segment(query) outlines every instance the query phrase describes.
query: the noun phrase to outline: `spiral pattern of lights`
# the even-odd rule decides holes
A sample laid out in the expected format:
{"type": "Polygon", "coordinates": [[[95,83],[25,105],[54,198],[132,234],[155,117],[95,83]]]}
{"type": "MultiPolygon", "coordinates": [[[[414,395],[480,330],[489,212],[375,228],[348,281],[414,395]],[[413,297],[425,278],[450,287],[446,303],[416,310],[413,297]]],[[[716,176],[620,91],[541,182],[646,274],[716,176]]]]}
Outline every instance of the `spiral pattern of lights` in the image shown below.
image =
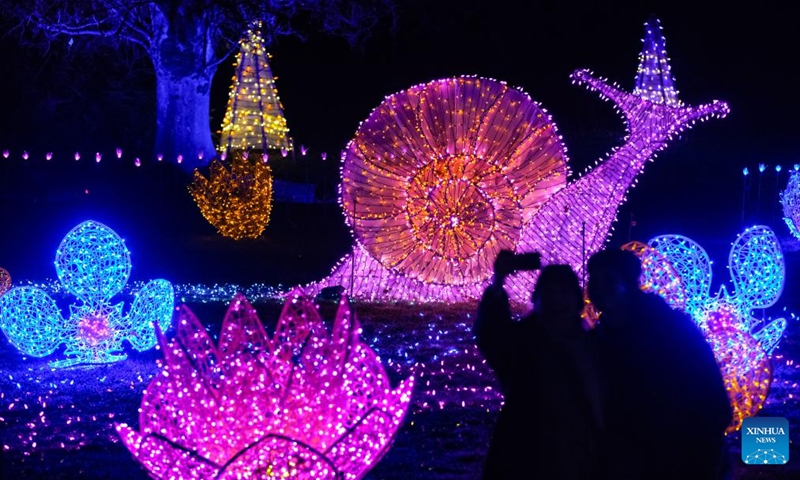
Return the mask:
{"type": "Polygon", "coordinates": [[[361,245],[386,268],[426,283],[458,285],[482,281],[490,277],[495,256],[502,249],[515,249],[524,224],[547,198],[566,183],[566,160],[556,130],[546,113],[524,93],[497,81],[482,78],[458,77],[418,85],[389,97],[364,121],[344,153],[342,200],[343,210],[361,245]]]}

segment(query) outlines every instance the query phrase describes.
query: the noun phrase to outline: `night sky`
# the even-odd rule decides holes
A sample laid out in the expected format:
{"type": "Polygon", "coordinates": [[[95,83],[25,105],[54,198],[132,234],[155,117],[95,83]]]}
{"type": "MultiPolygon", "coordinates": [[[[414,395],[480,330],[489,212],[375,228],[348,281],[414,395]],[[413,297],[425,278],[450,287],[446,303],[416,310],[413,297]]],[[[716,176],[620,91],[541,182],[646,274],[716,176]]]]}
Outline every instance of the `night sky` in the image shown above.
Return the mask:
{"type": "MultiPolygon", "coordinates": [[[[785,168],[800,160],[797,78],[797,14],[788,3],[711,6],[665,2],[627,2],[425,1],[401,2],[393,32],[386,24],[379,27],[361,49],[352,49],[342,40],[310,33],[305,40],[287,38],[270,47],[273,71],[294,142],[311,147],[310,156],[325,151],[335,160],[362,120],[388,95],[420,82],[469,73],[501,80],[526,91],[552,114],[568,148],[573,174],[577,175],[622,142],[625,127],[610,105],[584,88],[570,84],[569,73],[585,67],[632,90],[645,19],[653,15],[661,19],[680,97],[688,105],[719,99],[730,103],[730,116],[695,126],[650,163],[621,211],[612,243],[670,233],[688,235],[722,256],[714,259],[725,265],[728,246],[745,224],[766,223],[782,237],[789,234],[780,217],[776,186],[784,188],[787,170],[776,179],[773,167],[780,162],[785,168]],[[759,161],[770,165],[762,181],[761,203],[757,202],[758,175],[752,176],[744,202],[742,166],[755,171],[759,161]],[[637,225],[630,227],[631,214],[637,225]]],[[[0,52],[5,57],[0,98],[0,147],[43,149],[111,148],[118,144],[143,149],[152,144],[152,76],[144,62],[120,64],[113,54],[82,55],[79,46],[53,45],[48,53],[19,48],[11,36],[0,39],[0,52]]],[[[217,129],[224,111],[232,70],[230,60],[219,69],[212,97],[213,130],[217,129]]]]}

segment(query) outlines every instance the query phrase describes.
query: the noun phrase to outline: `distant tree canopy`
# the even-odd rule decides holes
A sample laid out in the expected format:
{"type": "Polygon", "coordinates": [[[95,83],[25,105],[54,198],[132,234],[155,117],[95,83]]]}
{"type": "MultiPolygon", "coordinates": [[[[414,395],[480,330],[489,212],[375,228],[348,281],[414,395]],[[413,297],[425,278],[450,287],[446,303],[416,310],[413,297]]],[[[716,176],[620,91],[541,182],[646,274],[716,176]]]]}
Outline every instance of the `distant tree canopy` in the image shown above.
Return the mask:
{"type": "MultiPolygon", "coordinates": [[[[155,152],[163,154],[165,158],[174,159],[180,154],[191,160],[201,154],[204,163],[213,158],[215,152],[209,119],[209,108],[212,79],[218,67],[237,47],[240,38],[253,21],[261,21],[261,34],[268,46],[281,36],[304,36],[314,30],[342,37],[355,46],[366,38],[383,18],[394,18],[395,8],[394,0],[155,0],[148,1],[102,0],[69,1],[59,0],[0,0],[0,11],[17,26],[11,30],[27,41],[48,44],[55,41],[72,43],[76,37],[88,37],[91,41],[116,46],[121,50],[146,55],[152,63],[156,81],[156,109],[155,152]]],[[[197,162],[187,161],[184,165],[190,168],[198,166],[197,162]]]]}

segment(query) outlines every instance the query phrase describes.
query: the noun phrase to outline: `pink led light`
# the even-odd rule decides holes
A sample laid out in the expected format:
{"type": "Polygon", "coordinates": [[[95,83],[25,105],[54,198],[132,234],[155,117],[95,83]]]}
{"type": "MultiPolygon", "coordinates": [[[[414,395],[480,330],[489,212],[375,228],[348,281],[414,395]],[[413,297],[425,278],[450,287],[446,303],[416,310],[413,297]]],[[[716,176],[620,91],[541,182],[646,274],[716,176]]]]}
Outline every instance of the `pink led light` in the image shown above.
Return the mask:
{"type": "MultiPolygon", "coordinates": [[[[653,36],[661,30],[650,24],[642,57],[659,56],[651,66],[640,66],[640,85],[633,95],[583,69],[575,72],[571,79],[613,102],[626,121],[628,133],[624,144],[576,180],[564,185],[565,168],[547,169],[560,158],[566,159],[566,149],[557,141],[536,146],[522,165],[538,164],[530,171],[514,164],[513,157],[533,138],[559,138],[547,111],[539,108],[534,120],[526,117],[525,103],[536,104],[520,91],[516,100],[506,101],[503,82],[467,77],[444,79],[416,86],[388,97],[362,124],[343,155],[341,196],[344,213],[355,234],[354,252],[343,258],[328,277],[308,287],[314,293],[325,287],[341,285],[354,296],[370,299],[458,302],[477,298],[490,280],[490,262],[499,247],[521,252],[541,251],[544,263],[569,263],[583,279],[585,261],[604,246],[620,206],[646,164],[678,134],[700,120],[727,115],[728,105],[717,101],[701,106],[683,106],[671,82],[662,93],[654,92],[655,79],[670,75],[663,43],[653,36]],[[459,225],[444,225],[441,219],[452,219],[454,212],[459,225]],[[448,198],[461,197],[470,201],[447,202],[448,198]],[[452,238],[440,239],[447,231],[454,231],[452,238]],[[528,191],[537,195],[531,202],[528,191]],[[504,150],[508,155],[492,154],[504,150]]],[[[521,272],[506,282],[511,299],[528,304],[535,273],[521,272]]]]}
{"type": "Polygon", "coordinates": [[[409,404],[413,378],[405,379],[394,391],[376,354],[359,339],[361,329],[346,299],[340,302],[330,336],[314,304],[297,290],[286,301],[273,338],[269,339],[254,309],[241,294],[233,299],[223,323],[219,343],[215,346],[202,325],[185,305],[180,310],[176,338],[167,343],[161,335],[160,342],[165,357],[162,371],[146,389],[140,410],[139,433],[124,424],[116,427],[126,446],[154,478],[257,478],[360,479],[384,456],[402,423],[409,404]]]}

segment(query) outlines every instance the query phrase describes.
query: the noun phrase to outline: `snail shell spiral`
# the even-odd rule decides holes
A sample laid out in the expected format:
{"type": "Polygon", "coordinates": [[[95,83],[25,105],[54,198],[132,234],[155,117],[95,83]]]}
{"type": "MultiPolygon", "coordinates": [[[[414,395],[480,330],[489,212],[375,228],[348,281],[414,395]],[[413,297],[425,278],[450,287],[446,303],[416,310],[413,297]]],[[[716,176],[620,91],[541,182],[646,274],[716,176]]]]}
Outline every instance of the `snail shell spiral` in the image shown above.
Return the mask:
{"type": "Polygon", "coordinates": [[[494,258],[501,249],[516,250],[524,226],[547,199],[566,184],[567,170],[565,150],[550,116],[525,93],[496,80],[472,77],[456,77],[421,84],[387,97],[361,125],[343,154],[341,201],[347,222],[353,229],[356,239],[375,260],[391,271],[428,284],[465,285],[483,281],[491,275],[494,258]]]}

